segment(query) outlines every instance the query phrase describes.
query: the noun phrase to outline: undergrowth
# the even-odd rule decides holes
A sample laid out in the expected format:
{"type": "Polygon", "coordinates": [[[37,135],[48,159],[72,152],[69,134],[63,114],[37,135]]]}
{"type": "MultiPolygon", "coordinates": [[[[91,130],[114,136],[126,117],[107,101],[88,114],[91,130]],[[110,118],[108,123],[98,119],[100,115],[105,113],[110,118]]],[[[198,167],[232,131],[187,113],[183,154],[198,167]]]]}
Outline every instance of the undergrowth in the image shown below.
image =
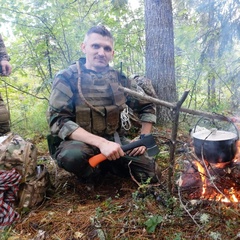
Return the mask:
{"type": "Polygon", "coordinates": [[[161,183],[153,186],[149,182],[136,184],[132,179],[124,179],[109,175],[99,181],[93,190],[89,191],[85,185],[79,183],[73,176],[58,168],[54,162],[49,156],[45,136],[38,134],[32,137],[38,148],[39,153],[39,161],[47,166],[50,173],[53,186],[48,193],[44,202],[40,205],[21,214],[21,221],[2,231],[0,236],[1,240],[19,239],[23,240],[28,239],[48,239],[98,239],[102,240],[119,239],[125,240],[138,239],[178,240],[193,239],[207,239],[211,240],[240,239],[240,211],[238,203],[224,203],[206,200],[201,198],[193,199],[189,198],[188,192],[180,190],[176,183],[184,169],[182,164],[189,156],[185,151],[189,146],[189,137],[188,132],[179,132],[175,160],[174,190],[169,193],[168,184],[169,136],[171,132],[167,129],[156,128],[154,134],[157,139],[160,151],[157,157],[157,162],[162,171],[161,183]]]}

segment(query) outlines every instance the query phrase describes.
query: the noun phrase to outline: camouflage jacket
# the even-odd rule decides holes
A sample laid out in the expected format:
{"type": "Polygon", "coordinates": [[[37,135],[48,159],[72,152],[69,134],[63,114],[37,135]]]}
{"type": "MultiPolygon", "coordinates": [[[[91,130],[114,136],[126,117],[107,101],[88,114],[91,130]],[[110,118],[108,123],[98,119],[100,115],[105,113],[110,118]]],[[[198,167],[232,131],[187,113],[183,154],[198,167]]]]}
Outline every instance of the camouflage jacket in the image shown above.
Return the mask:
{"type": "Polygon", "coordinates": [[[10,59],[7,53],[5,45],[2,38],[1,33],[0,36],[0,61],[5,60],[9,61],[10,59]]]}
{"type": "MultiPolygon", "coordinates": [[[[75,73],[71,70],[77,67],[75,63],[68,68],[61,71],[57,73],[55,77],[53,82],[52,89],[49,101],[49,106],[47,116],[48,123],[50,127],[51,133],[52,135],[56,135],[63,139],[67,137],[80,126],[76,123],[76,109],[77,107],[74,100],[76,98],[75,94],[80,94],[75,90],[78,89],[78,80],[75,73]]],[[[126,103],[132,110],[139,117],[140,121],[147,122],[156,123],[156,108],[155,104],[144,101],[140,101],[133,97],[127,95],[126,99],[126,103]]],[[[126,85],[134,90],[139,86],[148,94],[152,96],[156,96],[153,88],[150,81],[145,78],[137,77],[131,79],[121,76],[118,81],[120,85],[126,86],[126,85]]],[[[80,59],[81,73],[85,75],[89,74],[94,74],[98,75],[100,74],[85,68],[85,59],[80,59]]],[[[116,71],[116,76],[120,76],[120,73],[116,71]]],[[[114,71],[109,66],[108,71],[114,71]]]]}

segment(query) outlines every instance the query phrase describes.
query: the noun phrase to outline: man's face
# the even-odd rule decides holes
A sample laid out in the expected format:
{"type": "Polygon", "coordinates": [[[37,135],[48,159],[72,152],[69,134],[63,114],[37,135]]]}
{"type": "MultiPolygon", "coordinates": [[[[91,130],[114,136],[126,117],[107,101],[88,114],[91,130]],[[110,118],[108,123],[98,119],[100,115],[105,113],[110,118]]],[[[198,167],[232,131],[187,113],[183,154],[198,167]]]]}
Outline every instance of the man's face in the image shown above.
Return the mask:
{"type": "Polygon", "coordinates": [[[94,33],[93,33],[89,35],[84,43],[82,43],[81,48],[83,52],[86,56],[86,68],[89,69],[99,72],[104,71],[105,68],[113,58],[114,54],[113,45],[113,41],[109,37],[105,37],[101,35],[94,33]]]}

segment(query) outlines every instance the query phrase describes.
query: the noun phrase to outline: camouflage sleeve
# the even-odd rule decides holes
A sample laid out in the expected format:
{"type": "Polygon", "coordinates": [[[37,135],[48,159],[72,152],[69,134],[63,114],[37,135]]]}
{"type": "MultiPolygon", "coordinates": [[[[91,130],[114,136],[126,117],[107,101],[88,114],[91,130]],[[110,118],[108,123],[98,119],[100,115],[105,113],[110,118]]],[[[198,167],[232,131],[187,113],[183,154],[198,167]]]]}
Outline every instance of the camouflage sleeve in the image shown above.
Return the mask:
{"type": "MultiPolygon", "coordinates": [[[[156,123],[156,106],[155,104],[145,100],[138,99],[134,97],[130,96],[127,97],[127,102],[128,106],[132,109],[134,113],[138,115],[139,119],[143,122],[147,122],[156,123]]],[[[129,79],[131,84],[130,89],[139,92],[143,92],[148,95],[152,97],[156,97],[157,96],[155,91],[150,80],[145,77],[135,76],[129,79]]]]}
{"type": "Polygon", "coordinates": [[[0,61],[5,60],[9,61],[10,59],[7,53],[5,45],[2,38],[1,33],[0,36],[0,61]]]}
{"type": "Polygon", "coordinates": [[[52,135],[58,135],[62,139],[66,138],[74,131],[80,126],[75,123],[75,107],[73,99],[74,94],[69,83],[69,77],[67,71],[63,70],[55,76],[50,97],[49,101],[49,105],[47,115],[47,119],[52,135]]]}

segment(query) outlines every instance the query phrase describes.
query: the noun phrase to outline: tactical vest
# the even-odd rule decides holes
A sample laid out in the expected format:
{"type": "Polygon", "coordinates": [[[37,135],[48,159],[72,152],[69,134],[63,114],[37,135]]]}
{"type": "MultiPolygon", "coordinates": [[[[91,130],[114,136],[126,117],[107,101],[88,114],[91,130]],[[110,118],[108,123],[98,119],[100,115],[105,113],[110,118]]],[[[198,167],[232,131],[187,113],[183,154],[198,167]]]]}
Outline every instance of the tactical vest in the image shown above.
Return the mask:
{"type": "Polygon", "coordinates": [[[1,96],[1,93],[0,95],[0,136],[1,136],[9,132],[10,130],[10,115],[8,110],[7,109],[1,96]]]}
{"type": "MultiPolygon", "coordinates": [[[[109,71],[102,73],[97,73],[90,71],[81,71],[80,78],[81,94],[78,90],[75,95],[76,117],[76,123],[83,128],[88,131],[94,134],[102,136],[107,135],[111,135],[119,128],[120,124],[120,114],[125,106],[126,98],[123,91],[119,91],[118,87],[119,85],[119,81],[118,72],[110,68],[109,71]]],[[[71,67],[76,71],[76,66],[71,67]]]]}

